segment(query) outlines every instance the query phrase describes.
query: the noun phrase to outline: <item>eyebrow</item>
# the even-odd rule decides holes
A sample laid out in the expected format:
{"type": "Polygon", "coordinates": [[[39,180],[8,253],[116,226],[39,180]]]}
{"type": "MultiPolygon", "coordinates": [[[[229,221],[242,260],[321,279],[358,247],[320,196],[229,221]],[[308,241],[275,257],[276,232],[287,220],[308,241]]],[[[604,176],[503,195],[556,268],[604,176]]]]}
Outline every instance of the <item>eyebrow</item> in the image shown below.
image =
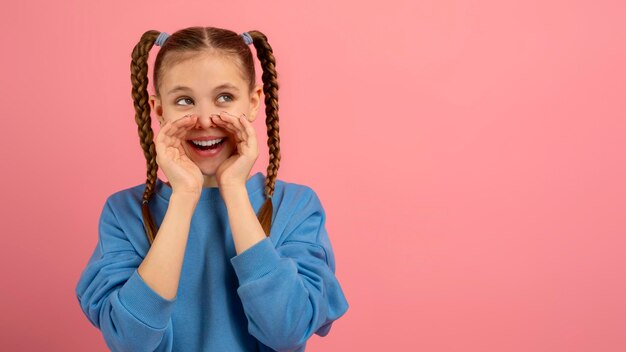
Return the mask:
{"type": "MultiPolygon", "coordinates": [[[[227,88],[230,89],[237,91],[240,90],[235,85],[228,83],[224,83],[214,88],[214,91],[227,88]]],[[[168,92],[167,95],[170,95],[179,91],[191,91],[192,89],[188,87],[184,86],[176,86],[168,92]]]]}

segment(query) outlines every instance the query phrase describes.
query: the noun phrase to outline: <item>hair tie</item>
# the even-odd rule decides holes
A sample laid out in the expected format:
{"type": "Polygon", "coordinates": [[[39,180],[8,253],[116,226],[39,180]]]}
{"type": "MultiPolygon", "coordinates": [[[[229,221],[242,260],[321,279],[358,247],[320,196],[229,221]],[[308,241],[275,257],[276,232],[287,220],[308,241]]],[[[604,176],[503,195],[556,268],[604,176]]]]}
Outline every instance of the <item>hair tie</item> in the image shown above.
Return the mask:
{"type": "Polygon", "coordinates": [[[243,38],[246,44],[248,45],[252,43],[253,43],[253,39],[248,32],[243,32],[241,35],[243,38]]]}
{"type": "Polygon", "coordinates": [[[161,32],[155,41],[155,45],[160,46],[162,46],[167,39],[170,35],[169,34],[165,32],[161,32]]]}

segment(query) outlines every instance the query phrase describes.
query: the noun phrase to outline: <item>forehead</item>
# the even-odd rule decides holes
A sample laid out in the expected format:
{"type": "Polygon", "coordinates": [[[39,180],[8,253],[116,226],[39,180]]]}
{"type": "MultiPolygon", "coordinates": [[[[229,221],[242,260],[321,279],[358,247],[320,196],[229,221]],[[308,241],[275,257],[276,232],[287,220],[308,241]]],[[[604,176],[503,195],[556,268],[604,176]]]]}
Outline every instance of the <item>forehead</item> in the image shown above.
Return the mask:
{"type": "Polygon", "coordinates": [[[166,63],[165,69],[161,78],[161,87],[165,93],[169,89],[167,88],[180,85],[189,87],[195,90],[199,90],[207,89],[225,83],[230,83],[243,89],[246,84],[237,61],[231,56],[226,56],[209,53],[200,53],[172,63],[166,63]]]}

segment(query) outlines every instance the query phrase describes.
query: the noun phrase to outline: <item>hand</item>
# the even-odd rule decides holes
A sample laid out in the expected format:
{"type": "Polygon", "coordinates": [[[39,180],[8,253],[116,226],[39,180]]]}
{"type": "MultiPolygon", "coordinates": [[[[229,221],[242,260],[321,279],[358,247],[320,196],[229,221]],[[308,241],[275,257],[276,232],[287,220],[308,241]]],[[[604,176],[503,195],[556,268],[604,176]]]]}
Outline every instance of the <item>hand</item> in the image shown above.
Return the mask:
{"type": "Polygon", "coordinates": [[[156,138],[156,161],[168,179],[173,191],[178,193],[191,194],[198,197],[201,195],[203,183],[203,176],[201,171],[197,165],[188,157],[184,149],[183,144],[188,130],[195,126],[197,119],[197,115],[186,115],[174,121],[168,121],[162,125],[156,138]]]}
{"type": "Polygon", "coordinates": [[[256,133],[252,125],[243,113],[241,118],[223,111],[218,115],[212,115],[210,120],[218,126],[225,129],[234,139],[238,150],[226,160],[219,165],[216,174],[216,180],[220,189],[231,187],[244,186],[244,188],[250,172],[259,154],[256,133]]]}

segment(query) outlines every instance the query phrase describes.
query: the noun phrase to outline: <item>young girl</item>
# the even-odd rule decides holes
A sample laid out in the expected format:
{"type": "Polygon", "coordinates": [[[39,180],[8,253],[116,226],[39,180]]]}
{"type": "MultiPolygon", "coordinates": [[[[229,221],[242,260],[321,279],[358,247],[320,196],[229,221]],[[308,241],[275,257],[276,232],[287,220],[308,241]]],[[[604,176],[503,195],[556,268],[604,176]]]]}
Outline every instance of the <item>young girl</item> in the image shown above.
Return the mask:
{"type": "Polygon", "coordinates": [[[109,348],[114,351],[304,351],[307,339],[313,335],[327,336],[333,322],[347,312],[348,304],[335,274],[335,259],[325,224],[325,212],[316,193],[308,186],[282,181],[276,178],[280,159],[278,117],[277,76],[272,49],[263,33],[254,30],[239,35],[228,29],[192,27],[171,34],[147,31],[133,50],[131,66],[132,90],[141,145],[147,160],[147,183],[116,192],[107,198],[100,217],[98,243],[76,286],[76,294],[82,310],[93,325],[100,329],[109,348]],[[265,94],[266,120],[270,156],[266,178],[261,172],[248,176],[258,155],[257,136],[252,124],[259,110],[262,90],[265,94]],[[156,95],[147,96],[148,53],[154,44],[161,46],[155,61],[153,83],[156,95]],[[263,70],[263,88],[255,84],[254,62],[249,43],[254,45],[263,70]],[[150,111],[154,111],[161,126],[153,143],[150,111]],[[170,182],[165,183],[156,176],[159,166],[170,182]]]}

